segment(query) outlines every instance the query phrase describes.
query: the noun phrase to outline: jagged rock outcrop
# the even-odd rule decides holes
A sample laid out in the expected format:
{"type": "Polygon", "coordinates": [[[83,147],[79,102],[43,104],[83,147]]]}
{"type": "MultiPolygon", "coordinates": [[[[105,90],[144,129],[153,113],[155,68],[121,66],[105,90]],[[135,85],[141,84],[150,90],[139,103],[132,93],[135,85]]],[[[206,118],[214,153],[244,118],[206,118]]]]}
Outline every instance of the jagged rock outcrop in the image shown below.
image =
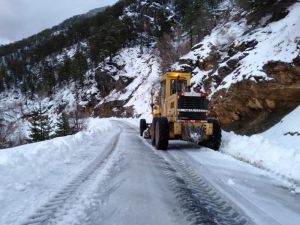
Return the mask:
{"type": "Polygon", "coordinates": [[[111,91],[114,90],[119,91],[123,90],[127,86],[133,81],[133,78],[123,76],[119,76],[117,80],[113,78],[113,76],[107,71],[108,72],[97,71],[95,75],[95,80],[97,83],[97,87],[99,90],[101,97],[105,97],[110,94],[111,91]]]}
{"type": "Polygon", "coordinates": [[[267,63],[264,67],[265,72],[274,79],[266,82],[256,82],[249,80],[244,80],[238,83],[234,84],[228,89],[222,89],[213,95],[210,106],[212,115],[218,117],[225,130],[233,130],[236,132],[243,134],[251,134],[261,132],[270,127],[280,120],[283,116],[295,108],[300,104],[300,57],[297,57],[293,63],[273,62],[267,63]]]}
{"type": "Polygon", "coordinates": [[[124,106],[126,103],[126,101],[116,100],[114,101],[112,101],[104,103],[98,106],[93,110],[94,114],[101,117],[101,118],[118,117],[133,117],[134,113],[134,111],[133,107],[124,107],[124,106]]]}

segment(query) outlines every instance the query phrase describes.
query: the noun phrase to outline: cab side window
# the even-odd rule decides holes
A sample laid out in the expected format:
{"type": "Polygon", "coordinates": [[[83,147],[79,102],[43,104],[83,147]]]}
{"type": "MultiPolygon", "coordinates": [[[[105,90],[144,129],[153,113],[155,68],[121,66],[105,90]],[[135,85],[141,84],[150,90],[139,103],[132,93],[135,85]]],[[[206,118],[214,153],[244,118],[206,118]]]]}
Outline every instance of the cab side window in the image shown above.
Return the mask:
{"type": "Polygon", "coordinates": [[[178,80],[178,84],[176,85],[178,85],[178,89],[176,89],[180,92],[181,91],[185,91],[187,86],[187,81],[185,80],[178,80]]]}
{"type": "Polygon", "coordinates": [[[170,88],[171,86],[170,91],[171,91],[170,95],[172,95],[176,93],[176,85],[177,81],[174,79],[172,79],[171,82],[170,88]]]}
{"type": "Polygon", "coordinates": [[[161,102],[164,102],[166,90],[166,81],[165,80],[161,82],[160,97],[161,95],[161,102]]]}
{"type": "Polygon", "coordinates": [[[161,84],[161,90],[159,91],[161,91],[160,95],[163,96],[165,96],[166,86],[166,81],[162,81],[161,84]]]}

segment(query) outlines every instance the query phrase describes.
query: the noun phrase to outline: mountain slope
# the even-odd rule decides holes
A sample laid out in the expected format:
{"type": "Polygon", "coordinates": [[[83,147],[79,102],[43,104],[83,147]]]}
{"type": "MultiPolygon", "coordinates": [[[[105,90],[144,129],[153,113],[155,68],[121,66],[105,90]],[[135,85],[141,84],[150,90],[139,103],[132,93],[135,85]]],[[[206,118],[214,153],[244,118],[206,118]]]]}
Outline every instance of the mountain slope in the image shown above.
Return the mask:
{"type": "Polygon", "coordinates": [[[174,13],[172,4],[168,1],[121,1],[114,5],[93,15],[91,13],[71,18],[60,25],[22,41],[0,48],[0,80],[3,84],[0,93],[1,106],[0,125],[7,128],[5,132],[12,135],[3,134],[2,146],[24,143],[28,134],[28,121],[31,117],[33,110],[40,106],[47,111],[54,127],[58,117],[62,112],[66,112],[72,121],[74,116],[81,118],[93,115],[102,117],[119,116],[137,116],[150,113],[150,90],[157,83],[158,77],[161,72],[159,54],[155,47],[156,40],[165,32],[169,32],[174,22],[174,13]],[[8,108],[15,109],[7,112],[8,108]]]}

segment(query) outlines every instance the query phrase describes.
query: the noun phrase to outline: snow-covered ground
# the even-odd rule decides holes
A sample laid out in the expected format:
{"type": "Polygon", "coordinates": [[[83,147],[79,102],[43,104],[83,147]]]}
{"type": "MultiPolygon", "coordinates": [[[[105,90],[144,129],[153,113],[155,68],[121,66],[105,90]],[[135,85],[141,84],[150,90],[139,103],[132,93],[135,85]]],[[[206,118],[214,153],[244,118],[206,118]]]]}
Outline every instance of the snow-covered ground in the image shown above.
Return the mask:
{"type": "MultiPolygon", "coordinates": [[[[57,138],[43,142],[25,145],[0,151],[0,203],[0,225],[18,225],[39,209],[61,190],[75,186],[77,176],[84,173],[85,169],[106,150],[111,148],[112,141],[119,132],[123,132],[116,161],[108,161],[110,170],[117,170],[115,174],[104,168],[91,179],[90,188],[79,190],[84,194],[75,196],[71,203],[77,202],[75,207],[65,206],[65,212],[70,208],[69,216],[59,215],[61,224],[97,224],[114,222],[126,224],[125,219],[137,224],[145,219],[140,216],[135,218],[137,211],[145,215],[152,210],[167,213],[164,218],[156,217],[153,213],[146,223],[176,224],[174,218],[180,217],[180,212],[163,176],[159,161],[150,161],[158,155],[150,155],[143,150],[151,150],[148,142],[139,138],[137,130],[139,119],[89,119],[87,129],[75,135],[57,138]],[[94,182],[105,179],[112,184],[106,189],[94,182]],[[96,191],[102,191],[105,198],[100,200],[96,191]],[[136,209],[136,200],[142,201],[140,208],[136,209]],[[99,206],[103,210],[95,214],[94,208],[99,206]],[[116,123],[111,120],[119,120],[120,126],[116,130],[116,123]],[[160,205],[154,210],[148,203],[160,205]],[[116,165],[123,160],[122,170],[116,165]],[[124,123],[130,124],[136,128],[127,128],[124,123]],[[115,179],[112,174],[117,175],[116,181],[109,181],[115,179]],[[173,206],[168,209],[168,204],[173,206]]],[[[193,146],[180,141],[171,142],[170,147],[173,151],[158,154],[170,161],[171,156],[192,166],[198,175],[202,175],[209,181],[253,218],[259,213],[259,219],[255,220],[258,224],[296,224],[300,217],[299,208],[296,203],[299,198],[300,184],[300,105],[275,126],[263,133],[251,136],[241,136],[233,133],[223,132],[223,142],[221,148],[221,153],[193,146]]],[[[244,79],[253,79],[252,75],[260,76],[269,79],[262,69],[263,65],[272,59],[290,62],[299,54],[299,15],[300,3],[296,3],[289,8],[289,14],[282,20],[268,24],[249,33],[244,32],[250,29],[244,20],[222,24],[201,42],[202,46],[182,58],[203,61],[209,54],[214,46],[222,46],[255,40],[258,42],[255,48],[247,49],[238,67],[224,79],[219,87],[212,87],[212,94],[222,88],[227,88],[232,84],[244,79]]],[[[122,49],[113,60],[119,69],[115,71],[114,79],[121,77],[134,78],[133,82],[121,91],[114,90],[104,98],[98,98],[99,104],[117,100],[127,101],[126,107],[133,107],[136,116],[141,115],[151,123],[150,108],[151,90],[158,82],[160,72],[158,55],[152,49],[144,49],[143,53],[139,47],[122,49]]],[[[5,121],[17,121],[15,125],[18,134],[26,136],[28,125],[22,114],[37,106],[37,102],[28,102],[28,108],[24,108],[25,97],[18,93],[1,93],[0,110],[9,109],[4,115],[5,121]]],[[[56,120],[56,105],[67,105],[66,111],[71,111],[75,103],[74,95],[68,87],[60,90],[51,98],[46,98],[40,101],[49,111],[52,121],[56,120]]],[[[197,68],[192,81],[196,83],[205,79],[210,71],[205,72],[197,68]]],[[[95,82],[87,91],[87,95],[98,94],[95,82]]],[[[238,53],[230,59],[240,58],[243,53],[238,53]]],[[[102,65],[104,69],[112,65],[102,65]]],[[[73,195],[63,192],[64,196],[73,195]]],[[[212,76],[218,76],[217,72],[212,76]]]]}
{"type": "Polygon", "coordinates": [[[24,219],[34,212],[37,207],[44,203],[61,188],[69,182],[89,163],[99,154],[99,145],[104,146],[110,143],[111,134],[106,137],[99,140],[98,137],[111,127],[111,123],[107,120],[97,119],[89,119],[87,130],[83,131],[71,136],[57,138],[47,141],[25,145],[0,151],[0,200],[1,204],[0,213],[0,224],[9,224],[13,225],[20,224],[24,219]]]}
{"type": "Polygon", "coordinates": [[[253,224],[268,225],[274,224],[291,225],[297,225],[300,218],[300,195],[295,193],[295,191],[290,191],[285,181],[279,177],[268,171],[259,169],[247,163],[239,161],[228,155],[212,151],[208,149],[188,146],[181,142],[177,141],[171,145],[174,149],[170,151],[173,156],[182,161],[196,173],[203,177],[212,184],[212,186],[228,198],[242,210],[252,219],[253,224]]]}

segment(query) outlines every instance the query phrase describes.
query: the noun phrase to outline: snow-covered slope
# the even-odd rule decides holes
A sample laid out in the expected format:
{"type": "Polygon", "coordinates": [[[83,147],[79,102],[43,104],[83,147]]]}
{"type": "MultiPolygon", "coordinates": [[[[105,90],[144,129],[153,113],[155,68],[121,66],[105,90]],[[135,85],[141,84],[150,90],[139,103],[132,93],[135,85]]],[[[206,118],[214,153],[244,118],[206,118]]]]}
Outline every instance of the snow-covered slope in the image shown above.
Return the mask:
{"type": "MultiPolygon", "coordinates": [[[[16,145],[25,143],[29,133],[29,124],[28,120],[33,110],[37,109],[41,106],[50,118],[54,129],[58,117],[62,110],[68,114],[73,113],[77,106],[82,116],[93,113],[96,116],[115,116],[124,117],[133,116],[135,117],[140,116],[149,117],[150,113],[151,90],[154,88],[158,90],[157,86],[160,73],[159,57],[155,49],[151,47],[149,48],[132,47],[123,49],[111,60],[108,59],[99,64],[97,68],[87,71],[86,75],[85,88],[77,91],[74,83],[57,88],[51,96],[44,96],[31,98],[22,94],[20,90],[13,90],[0,93],[0,122],[6,126],[6,138],[8,142],[6,145],[16,145]],[[104,95],[100,87],[105,87],[108,91],[108,95],[104,95]],[[108,109],[103,110],[101,109],[109,105],[108,109]],[[108,76],[108,81],[102,78],[108,76]],[[96,77],[101,73],[102,77],[96,77]],[[122,102],[116,105],[115,102],[122,102]]],[[[64,50],[65,54],[74,55],[74,48],[64,50]]]]}
{"type": "MultiPolygon", "coordinates": [[[[265,17],[261,19],[261,25],[257,28],[253,29],[251,24],[247,24],[247,20],[243,19],[238,21],[231,20],[227,22],[220,24],[207,36],[198,44],[194,46],[195,50],[193,50],[181,58],[181,60],[186,60],[200,63],[206,60],[212,52],[216,49],[221,51],[229,46],[237,46],[242,43],[253,42],[253,46],[247,48],[242,52],[238,52],[232,56],[228,56],[227,52],[221,55],[223,61],[218,67],[226,66],[229,60],[239,60],[238,66],[225,77],[219,85],[212,84],[210,92],[212,96],[217,91],[224,88],[228,88],[234,83],[240,82],[245,79],[249,79],[255,82],[258,81],[253,77],[259,77],[262,79],[270,79],[262,67],[270,61],[281,61],[290,63],[299,55],[300,37],[299,31],[300,29],[300,3],[296,3],[289,8],[289,12],[287,16],[281,20],[263,25],[270,17],[265,17]]],[[[195,75],[193,80],[196,84],[208,78],[207,71],[200,70],[197,68],[193,71],[195,75]]],[[[174,70],[181,70],[181,64],[174,64],[174,70]]],[[[210,76],[219,76],[218,71],[214,71],[210,76]]],[[[232,17],[241,11],[232,13],[232,17]]]]}
{"type": "MultiPolygon", "coordinates": [[[[159,77],[161,73],[158,54],[155,49],[149,48],[132,47],[134,48],[127,48],[122,50],[117,56],[113,58],[114,65],[103,64],[99,66],[100,70],[105,71],[109,71],[110,74],[114,74],[113,77],[116,80],[120,79],[120,77],[132,79],[132,82],[122,90],[112,90],[109,95],[104,97],[99,103],[98,106],[100,106],[105,103],[116,101],[123,101],[127,103],[123,107],[132,107],[134,111],[132,116],[148,116],[151,112],[150,104],[151,100],[151,89],[157,90],[159,88],[158,85],[159,77]]],[[[113,108],[112,110],[118,111],[118,108],[113,108]]]]}

